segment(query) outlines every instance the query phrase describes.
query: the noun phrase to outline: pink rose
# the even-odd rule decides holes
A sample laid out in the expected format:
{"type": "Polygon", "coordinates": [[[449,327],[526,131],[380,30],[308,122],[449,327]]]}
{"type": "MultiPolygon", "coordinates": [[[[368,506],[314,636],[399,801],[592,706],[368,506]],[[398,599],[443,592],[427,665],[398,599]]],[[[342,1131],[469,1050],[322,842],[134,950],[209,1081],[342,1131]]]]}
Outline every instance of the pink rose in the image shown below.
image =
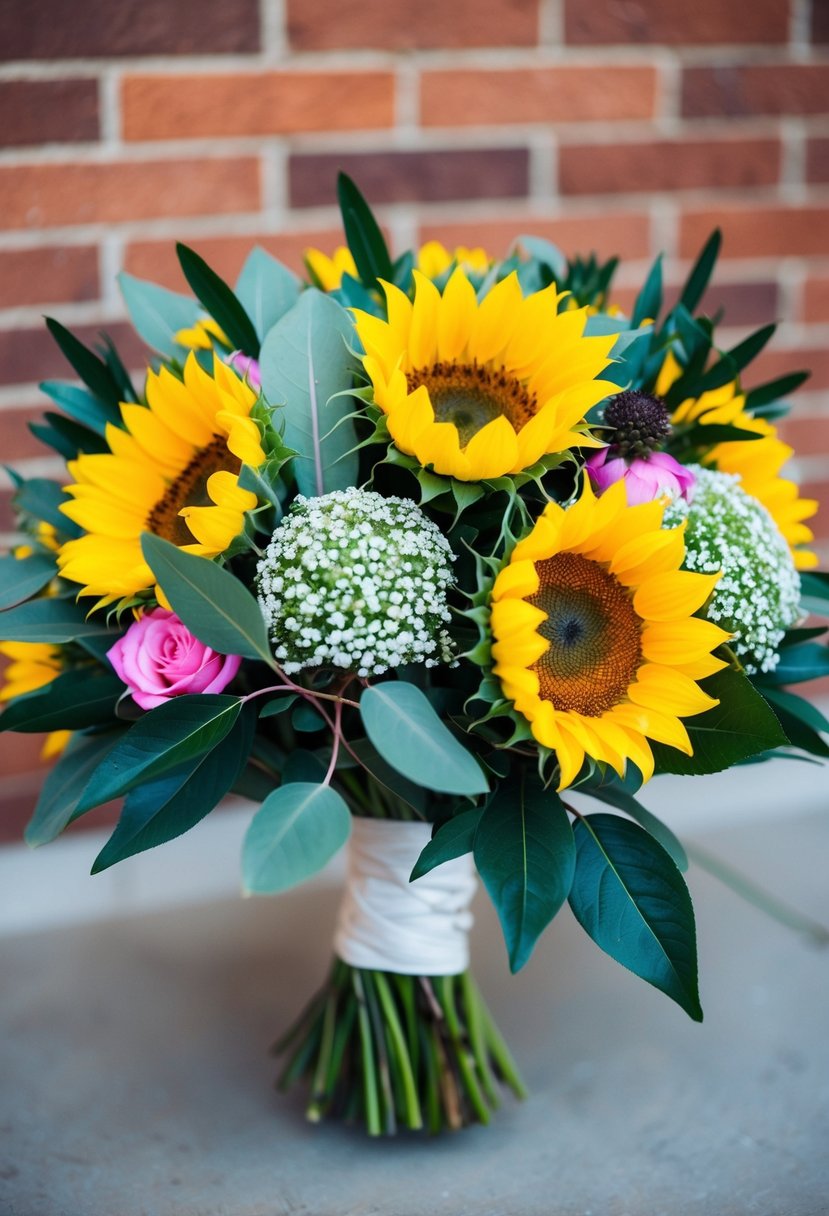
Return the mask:
{"type": "Polygon", "coordinates": [[[241,657],[220,654],[196,639],[173,612],[159,607],[143,614],[113,646],[108,652],[110,662],[137,704],[144,709],[156,708],[171,697],[188,694],[221,692],[234,677],[241,663],[241,657]]]}
{"type": "Polygon", "coordinates": [[[261,390],[261,376],[259,362],[253,357],[245,355],[242,351],[235,351],[227,359],[228,364],[242,377],[246,377],[251,388],[258,392],[261,390]]]}
{"type": "Polygon", "coordinates": [[[646,458],[637,456],[631,460],[613,454],[613,448],[604,448],[592,454],[587,461],[587,468],[595,489],[599,495],[617,481],[624,480],[628,504],[635,505],[649,502],[665,494],[675,498],[681,497],[690,502],[696,479],[691,470],[664,452],[653,452],[646,458]]]}

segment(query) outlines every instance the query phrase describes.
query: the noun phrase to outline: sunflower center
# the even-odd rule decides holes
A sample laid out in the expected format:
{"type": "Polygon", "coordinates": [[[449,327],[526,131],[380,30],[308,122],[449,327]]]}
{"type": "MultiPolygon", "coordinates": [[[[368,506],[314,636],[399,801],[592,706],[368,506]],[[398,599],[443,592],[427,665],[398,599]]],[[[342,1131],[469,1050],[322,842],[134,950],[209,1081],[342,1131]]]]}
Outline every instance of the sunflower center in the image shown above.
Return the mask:
{"type": "Polygon", "coordinates": [[[506,417],[517,433],[537,412],[537,400],[521,382],[501,368],[491,369],[474,363],[460,364],[449,362],[438,362],[430,367],[412,371],[407,377],[410,392],[423,384],[427,389],[437,422],[452,424],[457,428],[462,449],[484,426],[500,417],[506,417]]]}
{"type": "Polygon", "coordinates": [[[599,564],[578,554],[562,553],[535,563],[540,588],[528,601],[547,614],[547,619],[537,627],[538,633],[549,642],[548,650],[532,665],[539,679],[539,694],[561,711],[597,716],[610,709],[622,699],[641,662],[641,623],[626,589],[599,564]]]}
{"type": "Polygon", "coordinates": [[[238,475],[242,462],[228,450],[226,438],[215,436],[208,445],[198,450],[188,464],[169,486],[163,496],[154,506],[147,517],[146,526],[148,530],[178,546],[193,544],[195,539],[179,513],[184,507],[214,505],[207,491],[207,483],[212,473],[224,470],[238,475]]]}

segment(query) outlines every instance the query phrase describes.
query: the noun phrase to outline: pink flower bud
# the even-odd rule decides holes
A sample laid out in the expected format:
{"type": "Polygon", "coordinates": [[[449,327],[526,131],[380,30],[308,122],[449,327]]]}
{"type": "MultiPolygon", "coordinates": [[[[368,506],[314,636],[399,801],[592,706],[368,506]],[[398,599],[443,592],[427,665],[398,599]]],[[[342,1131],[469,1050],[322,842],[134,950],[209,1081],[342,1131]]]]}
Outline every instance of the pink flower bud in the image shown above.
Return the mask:
{"type": "Polygon", "coordinates": [[[593,486],[599,495],[619,480],[624,480],[628,505],[636,505],[648,502],[665,495],[690,501],[695,483],[695,477],[691,470],[664,452],[653,452],[647,457],[636,457],[630,460],[613,454],[613,448],[604,448],[592,454],[587,461],[587,467],[593,486]]]}
{"type": "Polygon", "coordinates": [[[196,639],[174,613],[159,607],[141,615],[107,653],[109,660],[137,704],[144,709],[156,708],[171,697],[184,694],[219,693],[228,685],[237,673],[242,659],[238,656],[220,654],[196,639]]]}
{"type": "Polygon", "coordinates": [[[234,351],[227,359],[228,364],[242,377],[246,377],[250,387],[258,393],[261,389],[261,375],[259,362],[254,358],[245,354],[241,351],[234,351]]]}

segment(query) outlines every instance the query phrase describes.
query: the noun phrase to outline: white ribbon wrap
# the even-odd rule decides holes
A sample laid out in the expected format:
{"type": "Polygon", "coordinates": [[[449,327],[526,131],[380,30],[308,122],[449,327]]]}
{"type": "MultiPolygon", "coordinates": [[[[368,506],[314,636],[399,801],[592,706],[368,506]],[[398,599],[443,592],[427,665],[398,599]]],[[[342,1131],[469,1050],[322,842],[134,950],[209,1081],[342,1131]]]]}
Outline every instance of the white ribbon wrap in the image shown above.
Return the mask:
{"type": "Polygon", "coordinates": [[[430,824],[356,817],[349,843],[347,882],[333,943],[338,956],[351,966],[403,974],[428,976],[460,974],[469,964],[468,933],[473,919],[469,907],[477,885],[471,854],[445,862],[411,884],[408,879],[418,856],[431,837],[430,824]]]}

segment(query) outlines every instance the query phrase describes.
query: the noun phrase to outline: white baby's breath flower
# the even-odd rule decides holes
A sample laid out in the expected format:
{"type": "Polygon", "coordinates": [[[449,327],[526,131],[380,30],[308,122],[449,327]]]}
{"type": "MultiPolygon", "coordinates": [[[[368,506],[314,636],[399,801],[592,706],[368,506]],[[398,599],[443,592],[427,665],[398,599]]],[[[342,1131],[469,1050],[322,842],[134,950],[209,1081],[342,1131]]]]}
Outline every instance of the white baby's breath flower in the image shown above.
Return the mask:
{"type": "Polygon", "coordinates": [[[287,673],[324,665],[339,667],[366,677],[415,661],[431,666],[452,660],[453,648],[445,626],[451,618],[445,595],[452,581],[453,554],[446,538],[413,501],[348,488],[311,499],[300,496],[275,532],[257,570],[257,591],[277,658],[287,673]]]}
{"type": "Polygon", "coordinates": [[[664,526],[673,528],[686,518],[686,567],[693,571],[723,573],[706,611],[707,617],[735,635],[731,645],[749,673],[772,671],[779,659],[778,648],[785,632],[800,616],[800,581],[788,545],[765,507],[741,488],[738,476],[693,466],[696,482],[692,503],[679,499],[671,503],[665,511],[664,526]]]}

